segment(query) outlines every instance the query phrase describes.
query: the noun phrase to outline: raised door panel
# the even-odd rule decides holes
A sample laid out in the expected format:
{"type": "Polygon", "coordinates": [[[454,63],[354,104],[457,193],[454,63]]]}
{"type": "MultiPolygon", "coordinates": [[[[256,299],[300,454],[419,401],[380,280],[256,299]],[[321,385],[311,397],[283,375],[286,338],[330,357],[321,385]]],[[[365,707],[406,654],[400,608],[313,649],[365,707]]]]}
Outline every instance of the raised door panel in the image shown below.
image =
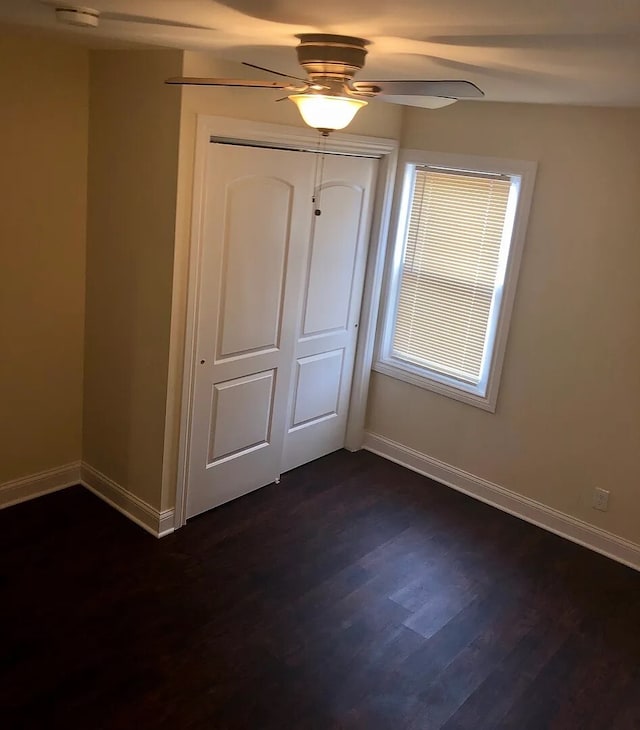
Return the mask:
{"type": "Polygon", "coordinates": [[[216,384],[213,388],[211,424],[210,429],[209,467],[222,461],[238,457],[269,445],[275,378],[275,370],[268,371],[216,384]]]}
{"type": "Polygon", "coordinates": [[[337,181],[328,184],[321,192],[321,215],[315,217],[310,253],[302,336],[307,337],[347,328],[351,299],[364,195],[361,187],[337,181]]]}
{"type": "Polygon", "coordinates": [[[293,415],[291,427],[294,428],[312,424],[319,420],[337,415],[339,401],[344,349],[323,353],[298,360],[293,415]]]}
{"type": "Polygon", "coordinates": [[[284,287],[287,267],[289,234],[292,214],[293,188],[290,184],[276,178],[262,177],[251,177],[235,181],[227,187],[224,215],[224,234],[219,336],[216,360],[257,352],[279,346],[284,287]]]}

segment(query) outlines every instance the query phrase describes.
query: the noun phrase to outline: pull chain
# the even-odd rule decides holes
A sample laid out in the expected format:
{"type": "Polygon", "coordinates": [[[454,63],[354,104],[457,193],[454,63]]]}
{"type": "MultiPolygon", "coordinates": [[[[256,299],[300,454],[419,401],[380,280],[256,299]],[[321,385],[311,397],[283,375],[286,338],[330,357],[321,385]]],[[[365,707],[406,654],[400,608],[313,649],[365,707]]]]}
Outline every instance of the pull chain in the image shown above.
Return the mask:
{"type": "Polygon", "coordinates": [[[316,156],[315,162],[314,179],[314,193],[312,199],[314,206],[314,215],[320,216],[322,212],[320,207],[322,191],[322,187],[328,132],[320,131],[319,152],[316,156]]]}

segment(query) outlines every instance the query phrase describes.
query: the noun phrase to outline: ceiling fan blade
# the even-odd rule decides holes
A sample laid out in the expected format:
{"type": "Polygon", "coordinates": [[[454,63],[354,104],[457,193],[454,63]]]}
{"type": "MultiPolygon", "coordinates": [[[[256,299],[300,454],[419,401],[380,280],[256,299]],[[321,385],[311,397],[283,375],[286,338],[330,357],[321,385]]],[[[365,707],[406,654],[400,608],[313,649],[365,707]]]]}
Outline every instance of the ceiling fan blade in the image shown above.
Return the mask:
{"type": "Polygon", "coordinates": [[[193,77],[173,77],[165,80],[165,84],[184,85],[209,86],[236,87],[262,88],[277,89],[288,89],[297,90],[295,87],[275,81],[266,81],[223,78],[193,77]]]}
{"type": "Polygon", "coordinates": [[[380,101],[384,102],[429,109],[438,109],[455,103],[457,99],[448,97],[418,96],[392,95],[381,95],[376,98],[380,101]]]}
{"type": "Polygon", "coordinates": [[[450,46],[477,48],[532,49],[539,49],[543,50],[575,48],[589,50],[598,48],[606,44],[612,44],[625,47],[637,45],[637,34],[632,27],[616,32],[600,32],[547,33],[517,34],[490,34],[440,35],[425,37],[424,42],[450,46]]]}
{"type": "Polygon", "coordinates": [[[99,12],[99,19],[102,19],[119,21],[171,27],[186,28],[202,30],[209,30],[213,31],[217,29],[211,27],[182,21],[157,18],[132,14],[104,11],[99,12]]]}
{"type": "Polygon", "coordinates": [[[411,80],[391,81],[359,81],[351,83],[354,91],[365,91],[373,86],[380,89],[379,96],[411,96],[444,97],[459,99],[466,98],[480,98],[485,95],[476,85],[468,81],[448,80],[411,80]]]}
{"type": "Polygon", "coordinates": [[[267,72],[278,76],[295,80],[301,81],[306,84],[308,83],[308,80],[300,77],[294,76],[276,71],[265,67],[260,66],[247,62],[242,61],[242,64],[248,67],[267,72]]]}

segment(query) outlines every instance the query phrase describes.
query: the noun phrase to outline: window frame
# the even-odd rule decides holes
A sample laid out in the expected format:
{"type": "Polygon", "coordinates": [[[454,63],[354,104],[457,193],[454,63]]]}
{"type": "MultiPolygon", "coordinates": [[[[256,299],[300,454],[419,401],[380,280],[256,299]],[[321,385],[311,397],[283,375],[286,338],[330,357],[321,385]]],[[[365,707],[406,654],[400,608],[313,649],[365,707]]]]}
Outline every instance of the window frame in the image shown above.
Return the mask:
{"type": "Polygon", "coordinates": [[[501,375],[534,186],[537,167],[536,162],[417,150],[401,150],[399,160],[391,218],[389,239],[390,243],[383,290],[383,302],[373,370],[491,412],[495,412],[501,375]],[[513,217],[509,238],[510,243],[506,251],[502,250],[499,267],[503,284],[494,288],[488,326],[489,346],[484,358],[480,380],[477,384],[464,381],[393,355],[393,337],[415,175],[415,169],[426,166],[475,173],[507,175],[512,179],[508,215],[513,217]]]}

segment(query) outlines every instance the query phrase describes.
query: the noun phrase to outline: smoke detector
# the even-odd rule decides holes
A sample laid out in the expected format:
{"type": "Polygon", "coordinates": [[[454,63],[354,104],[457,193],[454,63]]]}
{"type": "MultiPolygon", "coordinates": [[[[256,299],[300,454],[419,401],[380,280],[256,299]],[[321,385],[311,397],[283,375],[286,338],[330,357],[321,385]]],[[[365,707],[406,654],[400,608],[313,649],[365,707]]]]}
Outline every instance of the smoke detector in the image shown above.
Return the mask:
{"type": "Polygon", "coordinates": [[[90,27],[94,28],[98,26],[100,11],[91,8],[83,7],[55,7],[56,20],[60,23],[82,27],[90,27]]]}

